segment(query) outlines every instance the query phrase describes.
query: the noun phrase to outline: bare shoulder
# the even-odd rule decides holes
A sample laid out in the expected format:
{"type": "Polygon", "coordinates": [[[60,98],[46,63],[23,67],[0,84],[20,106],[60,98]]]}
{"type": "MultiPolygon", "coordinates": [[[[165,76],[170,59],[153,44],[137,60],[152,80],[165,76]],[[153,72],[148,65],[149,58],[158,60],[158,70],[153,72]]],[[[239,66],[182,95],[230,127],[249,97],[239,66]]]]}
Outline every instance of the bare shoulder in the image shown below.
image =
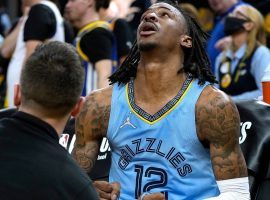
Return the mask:
{"type": "Polygon", "coordinates": [[[200,138],[207,140],[211,139],[211,137],[215,137],[218,133],[222,133],[226,130],[233,129],[235,134],[239,134],[240,119],[238,111],[236,106],[229,97],[223,92],[211,86],[207,86],[201,95],[197,103],[196,108],[196,120],[197,130],[200,138]]]}
{"type": "Polygon", "coordinates": [[[76,140],[72,154],[82,168],[88,172],[91,170],[95,163],[99,148],[102,138],[106,136],[109,118],[110,112],[111,97],[112,91],[112,86],[104,89],[98,90],[93,92],[87,96],[82,109],[80,113],[77,117],[75,123],[76,140]]]}
{"type": "Polygon", "coordinates": [[[220,180],[235,178],[240,177],[247,176],[246,164],[243,156],[241,150],[239,143],[240,123],[240,119],[238,111],[236,106],[232,100],[223,92],[211,86],[207,86],[201,95],[197,103],[196,108],[196,123],[197,133],[200,140],[210,148],[210,153],[212,164],[216,178],[220,180]]]}
{"type": "Polygon", "coordinates": [[[110,86],[105,88],[97,90],[96,90],[90,93],[88,97],[87,96],[86,100],[91,99],[95,102],[96,102],[101,106],[105,106],[109,105],[109,107],[111,103],[112,89],[114,87],[110,86]]]}
{"type": "Polygon", "coordinates": [[[80,143],[84,144],[85,141],[92,140],[98,140],[106,136],[107,128],[110,114],[112,87],[108,87],[103,89],[102,89],[91,92],[86,98],[82,109],[79,115],[76,119],[76,131],[77,143],[80,144],[80,143]]]}

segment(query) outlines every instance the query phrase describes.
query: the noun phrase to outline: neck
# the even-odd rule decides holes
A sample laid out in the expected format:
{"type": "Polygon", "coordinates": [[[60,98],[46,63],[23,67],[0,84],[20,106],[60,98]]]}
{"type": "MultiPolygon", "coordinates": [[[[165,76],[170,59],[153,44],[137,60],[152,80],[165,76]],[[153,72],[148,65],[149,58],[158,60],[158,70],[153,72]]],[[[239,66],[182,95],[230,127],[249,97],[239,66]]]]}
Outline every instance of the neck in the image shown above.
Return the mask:
{"type": "Polygon", "coordinates": [[[90,13],[92,14],[88,13],[79,21],[75,22],[74,21],[74,26],[80,29],[87,25],[88,24],[92,22],[96,21],[100,19],[98,13],[94,12],[90,13]]]}
{"type": "Polygon", "coordinates": [[[106,21],[110,20],[108,16],[107,10],[102,8],[100,8],[99,12],[98,12],[100,20],[102,20],[106,21]]]}
{"type": "Polygon", "coordinates": [[[242,33],[236,34],[232,36],[232,48],[233,52],[236,52],[242,45],[246,43],[247,39],[248,36],[246,32],[244,32],[242,33]]]}
{"type": "Polygon", "coordinates": [[[223,11],[221,12],[222,14],[227,12],[231,7],[238,3],[238,0],[222,0],[228,4],[225,6],[223,11]]]}
{"type": "Polygon", "coordinates": [[[180,56],[179,51],[177,54],[172,52],[158,56],[157,54],[153,53],[146,53],[142,52],[141,55],[140,63],[139,63],[136,77],[135,82],[135,92],[137,95],[144,96],[145,98],[149,97],[149,99],[161,98],[167,94],[172,96],[176,95],[184,81],[186,77],[184,73],[178,73],[179,69],[182,68],[183,59],[180,56]]]}
{"type": "Polygon", "coordinates": [[[34,5],[39,3],[43,0],[32,0],[31,5],[31,6],[35,6],[34,5]]]}
{"type": "Polygon", "coordinates": [[[55,129],[58,134],[58,135],[62,134],[65,126],[69,118],[69,116],[68,115],[61,117],[55,118],[57,117],[51,117],[45,116],[40,112],[36,110],[38,109],[33,109],[22,106],[20,106],[19,109],[19,111],[22,111],[29,114],[34,116],[49,124],[55,129]]]}

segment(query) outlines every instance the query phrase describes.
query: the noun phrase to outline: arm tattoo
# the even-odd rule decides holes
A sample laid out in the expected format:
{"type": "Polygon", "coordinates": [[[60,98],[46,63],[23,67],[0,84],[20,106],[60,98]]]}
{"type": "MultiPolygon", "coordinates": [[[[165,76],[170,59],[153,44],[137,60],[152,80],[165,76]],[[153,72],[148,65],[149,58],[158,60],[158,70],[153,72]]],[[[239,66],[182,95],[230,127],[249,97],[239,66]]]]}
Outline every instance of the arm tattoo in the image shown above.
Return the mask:
{"type": "Polygon", "coordinates": [[[84,147],[84,148],[75,146],[72,152],[73,157],[75,158],[78,163],[86,172],[90,172],[94,165],[95,164],[96,156],[95,156],[98,152],[99,146],[96,144],[95,143],[91,144],[92,143],[88,144],[88,142],[84,147]]]}
{"type": "Polygon", "coordinates": [[[221,180],[234,178],[247,176],[247,171],[245,161],[240,148],[239,144],[240,120],[238,112],[236,106],[226,97],[220,93],[214,92],[212,90],[204,96],[208,97],[204,104],[200,104],[197,108],[196,115],[198,135],[205,139],[209,143],[210,147],[210,151],[212,164],[215,175],[218,180],[221,180]]]}
{"type": "Polygon", "coordinates": [[[76,141],[75,146],[72,153],[74,157],[82,168],[88,172],[91,170],[95,163],[97,155],[99,151],[100,141],[101,143],[102,138],[106,136],[107,129],[109,120],[110,110],[110,105],[102,105],[94,95],[90,95],[86,100],[82,109],[82,110],[76,120],[75,126],[76,132],[76,141]]]}

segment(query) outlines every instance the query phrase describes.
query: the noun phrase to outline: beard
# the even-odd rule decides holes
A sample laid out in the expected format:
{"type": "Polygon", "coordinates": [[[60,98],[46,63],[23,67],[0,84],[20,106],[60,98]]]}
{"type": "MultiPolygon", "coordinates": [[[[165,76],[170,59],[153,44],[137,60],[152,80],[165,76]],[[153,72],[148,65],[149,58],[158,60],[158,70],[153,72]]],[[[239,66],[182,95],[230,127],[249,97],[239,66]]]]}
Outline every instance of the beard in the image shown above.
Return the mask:
{"type": "Polygon", "coordinates": [[[140,51],[145,52],[150,51],[156,48],[157,46],[157,44],[155,43],[142,43],[138,44],[138,47],[140,51]]]}

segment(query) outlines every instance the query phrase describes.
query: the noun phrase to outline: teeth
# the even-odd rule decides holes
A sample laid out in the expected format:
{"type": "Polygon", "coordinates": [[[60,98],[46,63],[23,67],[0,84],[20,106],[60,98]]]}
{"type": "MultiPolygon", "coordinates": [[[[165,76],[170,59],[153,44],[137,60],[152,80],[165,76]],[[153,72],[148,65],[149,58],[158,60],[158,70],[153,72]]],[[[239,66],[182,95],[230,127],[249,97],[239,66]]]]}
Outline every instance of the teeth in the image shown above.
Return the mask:
{"type": "Polygon", "coordinates": [[[146,31],[153,31],[155,30],[149,27],[147,27],[143,30],[146,31]]]}
{"type": "Polygon", "coordinates": [[[153,27],[154,25],[149,24],[145,24],[144,27],[142,27],[141,31],[148,32],[152,31],[156,31],[155,27],[153,27]]]}

